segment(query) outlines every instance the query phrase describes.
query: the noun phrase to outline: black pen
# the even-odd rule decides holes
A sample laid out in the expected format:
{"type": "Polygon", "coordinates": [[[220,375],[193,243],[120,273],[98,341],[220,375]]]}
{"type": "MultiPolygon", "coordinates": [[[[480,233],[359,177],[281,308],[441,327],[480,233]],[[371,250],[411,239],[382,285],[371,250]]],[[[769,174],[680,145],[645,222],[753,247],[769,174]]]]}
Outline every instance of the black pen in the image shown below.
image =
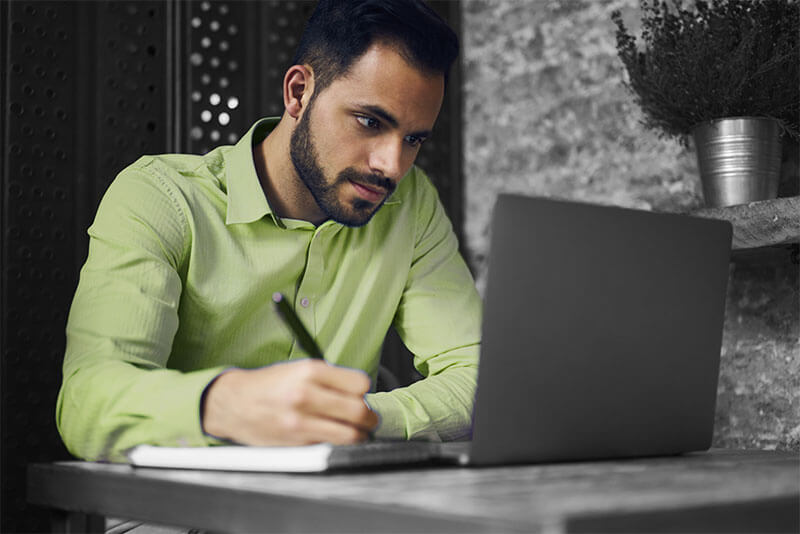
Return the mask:
{"type": "Polygon", "coordinates": [[[322,351],[302,323],[282,293],[276,292],[272,296],[276,309],[292,332],[299,345],[313,358],[324,359],[322,351]]]}

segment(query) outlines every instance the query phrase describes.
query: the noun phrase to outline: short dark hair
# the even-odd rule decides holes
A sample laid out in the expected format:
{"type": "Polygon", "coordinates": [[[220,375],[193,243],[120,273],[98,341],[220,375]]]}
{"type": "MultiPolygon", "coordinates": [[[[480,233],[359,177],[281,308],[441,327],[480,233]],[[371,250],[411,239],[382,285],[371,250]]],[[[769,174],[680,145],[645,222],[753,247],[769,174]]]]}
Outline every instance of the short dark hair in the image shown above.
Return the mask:
{"type": "Polygon", "coordinates": [[[399,52],[410,63],[421,70],[442,73],[447,81],[450,69],[459,52],[458,38],[454,31],[428,6],[421,0],[320,0],[307,23],[294,57],[293,64],[309,64],[315,73],[315,93],[320,92],[337,78],[346,74],[354,62],[362,56],[374,42],[384,41],[397,46],[399,52]]]}

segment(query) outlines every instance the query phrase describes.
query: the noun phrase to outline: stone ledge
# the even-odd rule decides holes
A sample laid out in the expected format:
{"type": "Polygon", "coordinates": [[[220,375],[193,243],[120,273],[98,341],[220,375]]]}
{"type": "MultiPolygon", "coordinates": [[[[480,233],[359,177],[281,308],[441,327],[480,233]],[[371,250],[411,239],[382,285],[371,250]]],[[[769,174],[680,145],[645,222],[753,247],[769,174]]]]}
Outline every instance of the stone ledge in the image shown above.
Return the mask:
{"type": "Polygon", "coordinates": [[[794,196],[718,208],[704,208],[691,211],[690,215],[725,220],[731,222],[733,226],[733,241],[732,245],[734,250],[749,249],[775,245],[790,244],[800,242],[800,196],[794,196]]]}

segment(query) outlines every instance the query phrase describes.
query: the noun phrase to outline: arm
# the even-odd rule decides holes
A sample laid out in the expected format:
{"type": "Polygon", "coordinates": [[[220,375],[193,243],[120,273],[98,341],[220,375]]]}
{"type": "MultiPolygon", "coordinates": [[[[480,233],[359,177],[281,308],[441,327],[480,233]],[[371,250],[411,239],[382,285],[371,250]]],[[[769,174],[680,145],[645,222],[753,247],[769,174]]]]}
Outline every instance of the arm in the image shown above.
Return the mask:
{"type": "Polygon", "coordinates": [[[205,386],[222,368],[183,373],[166,368],[178,322],[178,307],[182,285],[178,270],[184,260],[189,241],[188,226],[179,202],[156,176],[140,168],[130,167],[117,178],[106,193],[91,227],[89,252],[71,308],[67,326],[67,345],[63,369],[63,381],[57,404],[57,425],[66,445],[74,455],[89,459],[110,459],[126,448],[143,442],[176,445],[195,445],[207,443],[199,426],[198,400],[205,386]]]}
{"type": "Polygon", "coordinates": [[[296,444],[325,440],[347,442],[363,438],[376,421],[361,399],[370,384],[364,373],[298,362],[251,371],[225,370],[226,354],[218,354],[216,367],[187,372],[167,368],[179,322],[178,311],[192,244],[187,203],[164,177],[143,165],[126,169],[108,189],[90,231],[90,250],[69,315],[63,381],[57,405],[57,424],[65,444],[74,455],[87,459],[120,460],[125,449],[141,443],[175,446],[199,446],[219,442],[206,433],[244,443],[296,444]],[[342,396],[353,409],[330,424],[330,408],[340,408],[342,396]],[[276,424],[263,424],[264,409],[280,415],[276,424]],[[333,375],[341,387],[329,387],[333,375]]]}
{"type": "Polygon", "coordinates": [[[426,378],[406,387],[367,396],[367,403],[381,415],[381,424],[376,433],[377,437],[398,438],[420,438],[449,440],[463,438],[469,435],[476,383],[480,341],[481,301],[468,268],[459,252],[455,234],[433,187],[423,174],[415,186],[418,228],[415,248],[406,286],[395,317],[394,325],[406,345],[414,355],[414,365],[426,378]]]}

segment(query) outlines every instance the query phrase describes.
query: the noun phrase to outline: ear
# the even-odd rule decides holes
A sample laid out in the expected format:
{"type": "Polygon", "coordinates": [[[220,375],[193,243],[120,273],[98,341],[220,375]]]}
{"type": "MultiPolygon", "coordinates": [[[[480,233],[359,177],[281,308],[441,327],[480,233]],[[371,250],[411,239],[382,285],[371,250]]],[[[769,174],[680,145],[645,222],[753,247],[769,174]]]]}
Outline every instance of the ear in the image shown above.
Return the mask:
{"type": "Polygon", "coordinates": [[[304,65],[294,65],[286,71],[283,83],[283,91],[284,105],[287,113],[291,116],[296,119],[301,115],[302,111],[308,104],[314,89],[314,78],[313,71],[310,66],[304,65]]]}

